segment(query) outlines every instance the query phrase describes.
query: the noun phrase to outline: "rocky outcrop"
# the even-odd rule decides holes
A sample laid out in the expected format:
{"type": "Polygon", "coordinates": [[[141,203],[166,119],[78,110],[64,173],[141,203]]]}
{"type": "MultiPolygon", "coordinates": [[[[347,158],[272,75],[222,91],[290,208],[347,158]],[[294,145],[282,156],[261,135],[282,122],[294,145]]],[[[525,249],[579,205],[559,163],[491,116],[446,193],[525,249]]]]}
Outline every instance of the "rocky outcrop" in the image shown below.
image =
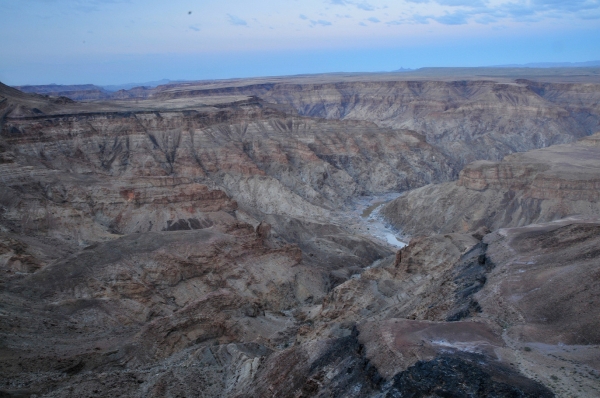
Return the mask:
{"type": "Polygon", "coordinates": [[[311,327],[299,329],[299,341],[303,344],[313,340],[344,336],[352,325],[357,324],[359,342],[363,344],[366,358],[384,381],[379,388],[389,396],[410,396],[454,394],[465,395],[470,391],[486,391],[497,396],[568,396],[576,393],[593,396],[598,388],[599,368],[597,348],[598,312],[595,306],[599,290],[594,284],[597,274],[598,221],[566,219],[555,222],[502,230],[486,235],[481,242],[468,235],[451,234],[431,236],[413,240],[403,251],[400,264],[396,266],[393,256],[335,288],[317,309],[305,312],[311,327]]]}
{"type": "Polygon", "coordinates": [[[66,97],[72,100],[78,101],[83,100],[90,100],[107,99],[112,97],[111,93],[106,91],[101,87],[90,84],[78,85],[39,85],[19,86],[13,87],[25,93],[33,93],[56,97],[66,97]]]}
{"type": "Polygon", "coordinates": [[[214,108],[185,112],[151,112],[68,115],[34,118],[7,118],[2,135],[14,151],[36,158],[58,169],[70,168],[74,171],[103,173],[115,176],[175,175],[190,178],[209,177],[236,190],[252,191],[253,186],[241,187],[239,177],[262,176],[274,178],[271,184],[283,185],[280,189],[294,192],[303,199],[320,206],[337,206],[356,194],[385,192],[418,186],[429,182],[450,179],[455,171],[451,164],[420,135],[410,131],[397,131],[379,128],[370,123],[354,123],[291,117],[255,102],[219,110],[214,108]]]}
{"type": "MultiPolygon", "coordinates": [[[[258,97],[270,103],[279,104],[285,111],[307,116],[337,120],[370,121],[382,127],[415,131],[424,136],[427,142],[435,147],[460,168],[473,161],[482,159],[497,161],[509,154],[570,142],[595,132],[600,128],[599,88],[597,83],[579,83],[543,82],[512,77],[506,73],[477,80],[457,73],[454,79],[450,70],[448,75],[433,75],[428,79],[414,75],[329,76],[280,79],[254,79],[213,82],[191,82],[161,86],[151,89],[138,88],[111,94],[113,98],[149,98],[163,102],[167,101],[237,95],[258,97]]],[[[83,91],[73,97],[80,99],[77,95],[85,96],[87,92],[83,91]]],[[[39,92],[46,92],[49,88],[44,88],[39,92]]]]}
{"type": "Polygon", "coordinates": [[[487,276],[487,283],[474,297],[482,307],[481,317],[493,319],[505,329],[503,335],[507,345],[514,350],[516,363],[524,374],[535,377],[554,390],[558,396],[569,396],[577,393],[592,396],[597,393],[600,364],[598,360],[599,319],[595,305],[600,292],[597,285],[598,273],[598,221],[585,221],[567,219],[545,224],[499,230],[483,239],[488,245],[487,255],[495,267],[487,276]]]}
{"type": "Polygon", "coordinates": [[[482,367],[482,359],[478,355],[443,355],[430,361],[420,361],[412,367],[394,377],[393,384],[386,396],[392,397],[397,396],[450,396],[455,395],[476,396],[511,397],[515,396],[526,397],[554,397],[553,393],[542,385],[519,375],[509,369],[484,363],[482,367]]]}
{"type": "Polygon", "coordinates": [[[524,81],[517,83],[502,83],[491,81],[392,81],[378,83],[368,82],[295,86],[277,85],[262,98],[280,103],[289,103],[302,114],[336,119],[371,120],[384,127],[403,128],[421,132],[430,144],[434,145],[453,160],[463,165],[478,159],[499,160],[508,154],[569,142],[597,131],[600,123],[600,110],[598,106],[598,86],[591,84],[551,84],[541,85],[524,81]]]}
{"type": "Polygon", "coordinates": [[[569,145],[561,145],[508,156],[501,162],[477,161],[465,167],[456,182],[427,186],[408,192],[384,207],[381,213],[395,226],[410,234],[422,234],[473,231],[483,226],[493,230],[503,227],[521,226],[534,223],[551,221],[573,215],[590,216],[600,216],[600,158],[599,133],[569,145]]]}
{"type": "MultiPolygon", "coordinates": [[[[293,344],[295,321],[281,312],[296,307],[309,297],[317,301],[325,292],[326,274],[300,264],[301,255],[297,247],[287,246],[267,248],[248,224],[231,224],[226,233],[210,230],[139,233],[89,247],[69,257],[57,259],[37,272],[25,275],[21,273],[6,277],[1,299],[4,307],[11,308],[9,318],[2,322],[2,358],[3,390],[10,393],[48,393],[50,380],[83,373],[115,372],[125,366],[136,379],[147,380],[149,389],[158,388],[162,377],[168,377],[171,371],[159,371],[161,378],[149,377],[146,368],[202,342],[206,346],[254,343],[256,354],[246,354],[252,369],[253,358],[267,353],[280,346],[293,344]],[[313,278],[321,278],[320,285],[313,278]]],[[[17,243],[8,242],[7,248],[24,256],[28,247],[20,249],[17,243]]],[[[197,354],[200,363],[209,359],[207,354],[197,354]]],[[[142,386],[134,382],[136,390],[142,386]]]]}
{"type": "Polygon", "coordinates": [[[73,113],[57,114],[48,109],[46,116],[5,116],[2,133],[3,151],[0,172],[4,189],[2,217],[5,227],[12,231],[33,231],[86,244],[113,238],[117,235],[138,232],[205,228],[225,224],[236,212],[247,214],[246,222],[268,218],[277,236],[293,237],[299,235],[288,229],[300,224],[316,226],[305,242],[291,240],[310,250],[316,261],[334,268],[346,265],[364,266],[386,254],[386,250],[363,238],[354,237],[338,226],[332,226],[335,211],[346,208],[357,195],[379,193],[419,186],[432,181],[447,180],[454,174],[454,167],[418,133],[380,128],[372,123],[329,121],[287,115],[257,99],[220,103],[213,98],[213,106],[192,104],[188,110],[117,110],[119,105],[97,105],[102,111],[90,112],[92,104],[72,104],[73,113]]]}

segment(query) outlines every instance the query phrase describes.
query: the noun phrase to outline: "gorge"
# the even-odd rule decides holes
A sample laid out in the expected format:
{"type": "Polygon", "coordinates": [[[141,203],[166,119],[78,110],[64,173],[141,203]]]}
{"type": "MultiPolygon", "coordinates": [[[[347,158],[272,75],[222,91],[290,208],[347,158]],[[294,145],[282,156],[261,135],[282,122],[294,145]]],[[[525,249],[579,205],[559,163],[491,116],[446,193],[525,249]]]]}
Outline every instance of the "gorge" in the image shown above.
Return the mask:
{"type": "Polygon", "coordinates": [[[538,71],[450,70],[387,74],[341,74],[178,83],[91,96],[89,87],[70,87],[56,96],[25,92],[0,84],[0,396],[257,397],[359,397],[482,396],[505,397],[597,396],[600,392],[600,134],[600,81],[597,67],[542,75],[538,71]]]}

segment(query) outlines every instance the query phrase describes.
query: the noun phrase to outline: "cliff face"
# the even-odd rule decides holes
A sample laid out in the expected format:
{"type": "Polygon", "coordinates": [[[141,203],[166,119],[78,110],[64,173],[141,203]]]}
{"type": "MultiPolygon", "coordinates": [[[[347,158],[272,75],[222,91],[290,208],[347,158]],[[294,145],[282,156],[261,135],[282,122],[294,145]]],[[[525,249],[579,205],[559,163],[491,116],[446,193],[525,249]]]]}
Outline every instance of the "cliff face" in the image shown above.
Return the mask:
{"type": "Polygon", "coordinates": [[[413,132],[396,134],[368,123],[357,125],[287,116],[252,99],[212,101],[215,106],[173,104],[174,109],[160,111],[122,109],[117,104],[97,105],[70,103],[59,109],[45,97],[30,97],[7,88],[0,144],[0,260],[3,315],[0,357],[3,394],[65,396],[94,391],[102,395],[131,395],[162,396],[179,393],[229,397],[251,383],[264,357],[294,344],[299,322],[292,311],[321,301],[333,285],[344,281],[331,276],[332,271],[351,274],[391,251],[363,236],[352,236],[340,226],[332,224],[331,208],[341,206],[359,190],[385,190],[397,185],[419,184],[435,175],[453,172],[447,165],[407,176],[392,167],[384,155],[373,165],[387,171],[389,179],[374,182],[365,177],[370,166],[346,135],[364,133],[372,154],[383,146],[407,148],[415,162],[420,162],[420,152],[435,151],[413,132]],[[193,365],[180,363],[184,351],[191,356],[193,365]],[[172,381],[172,377],[188,380],[184,387],[172,381]],[[259,220],[267,218],[276,224],[276,229],[259,220]],[[339,161],[338,168],[320,157],[339,161]],[[306,234],[292,234],[304,227],[306,234]]]}
{"type": "Polygon", "coordinates": [[[542,83],[520,79],[511,82],[483,80],[445,81],[404,80],[400,81],[356,81],[289,84],[285,82],[278,82],[244,85],[241,81],[231,87],[213,87],[191,83],[179,86],[157,88],[151,96],[162,99],[183,98],[205,95],[255,95],[269,102],[285,105],[302,115],[337,120],[356,120],[371,121],[382,127],[414,130],[424,135],[428,143],[435,146],[460,167],[477,159],[498,160],[511,153],[521,152],[557,144],[568,143],[597,131],[600,127],[599,85],[591,83],[542,83]]]}
{"type": "MultiPolygon", "coordinates": [[[[384,104],[393,103],[397,110],[390,115],[385,115],[380,123],[387,126],[402,127],[426,132],[427,141],[441,148],[449,156],[463,165],[477,159],[499,160],[505,155],[572,141],[573,139],[587,135],[597,129],[598,117],[597,98],[587,102],[576,109],[571,109],[568,99],[561,103],[551,102],[537,95],[529,87],[498,84],[491,83],[443,84],[424,84],[414,88],[408,85],[402,89],[402,96],[387,98],[379,104],[378,108],[387,108],[384,104]]],[[[363,108],[365,113],[372,111],[375,102],[363,108]]]]}
{"type": "MultiPolygon", "coordinates": [[[[383,127],[414,130],[424,135],[428,143],[435,146],[453,161],[463,165],[478,159],[499,160],[512,152],[521,152],[557,144],[568,143],[597,131],[600,126],[599,90],[597,84],[540,83],[524,80],[509,83],[490,81],[379,81],[305,84],[287,84],[283,83],[235,88],[234,92],[256,95],[270,102],[289,105],[302,115],[332,119],[371,121],[383,127]]],[[[186,95],[173,89],[157,95],[186,95]]]]}
{"type": "MultiPolygon", "coordinates": [[[[223,212],[233,213],[238,208],[249,216],[253,225],[267,218],[281,236],[293,236],[297,228],[307,228],[316,236],[328,235],[324,242],[347,254],[335,260],[309,236],[301,243],[308,252],[321,253],[323,264],[366,264],[374,258],[353,255],[357,241],[338,227],[330,226],[333,211],[345,208],[356,196],[408,189],[436,181],[450,179],[455,172],[454,165],[415,131],[383,129],[369,122],[332,121],[287,115],[252,97],[229,103],[231,97],[209,99],[212,105],[171,103],[163,111],[149,111],[156,103],[142,103],[137,110],[118,110],[119,104],[99,105],[96,112],[91,104],[71,104],[70,113],[57,113],[45,108],[47,115],[17,117],[11,114],[4,118],[2,130],[3,148],[0,172],[5,187],[3,220],[14,230],[31,231],[42,229],[48,234],[66,237],[87,243],[108,239],[115,234],[169,230],[185,226],[193,228],[222,224],[223,212]]],[[[371,254],[381,250],[366,241],[357,245],[371,254]]]]}
{"type": "Polygon", "coordinates": [[[600,158],[599,133],[573,144],[556,146],[508,156],[501,162],[478,161],[470,164],[461,171],[458,181],[454,182],[427,186],[409,192],[389,204],[382,210],[382,214],[397,227],[411,234],[421,234],[472,231],[484,226],[492,230],[554,220],[574,215],[587,216],[600,216],[600,158]]]}
{"type": "MultiPolygon", "coordinates": [[[[376,75],[351,78],[332,76],[328,78],[251,79],[226,82],[194,82],[161,86],[151,89],[138,88],[111,94],[112,99],[147,98],[162,101],[237,95],[255,96],[271,103],[275,103],[301,115],[336,120],[371,121],[381,127],[412,130],[422,134],[428,142],[446,155],[456,165],[456,171],[474,160],[500,160],[506,155],[573,141],[597,131],[600,127],[599,89],[597,83],[551,83],[521,79],[493,78],[474,80],[472,76],[464,80],[458,76],[453,80],[449,78],[441,79],[405,78],[394,76],[376,75]]],[[[81,99],[87,92],[74,93],[73,98],[81,99]]]]}
{"type": "Polygon", "coordinates": [[[212,109],[204,110],[66,115],[23,118],[7,118],[3,130],[4,141],[15,151],[34,162],[44,162],[48,167],[82,173],[95,173],[120,179],[147,176],[168,176],[203,179],[208,178],[231,184],[227,178],[260,176],[273,179],[314,205],[338,206],[351,197],[366,193],[380,193],[416,187],[430,182],[449,179],[455,173],[452,165],[420,135],[411,131],[382,129],[370,123],[329,121],[287,116],[257,103],[250,103],[225,110],[212,109]]]}
{"type": "Polygon", "coordinates": [[[271,391],[290,393],[302,390],[308,396],[330,396],[334,390],[342,396],[358,390],[362,396],[428,396],[439,396],[470,393],[476,396],[568,396],[576,393],[593,396],[598,387],[598,317],[594,305],[599,289],[593,282],[597,276],[598,222],[565,219],[551,223],[501,230],[488,235],[481,241],[469,235],[457,234],[435,235],[415,240],[397,256],[377,263],[357,277],[334,288],[320,306],[306,309],[302,316],[306,323],[299,329],[297,346],[269,357],[260,369],[249,395],[261,396],[271,391]],[[325,369],[333,378],[324,378],[325,369]]]}

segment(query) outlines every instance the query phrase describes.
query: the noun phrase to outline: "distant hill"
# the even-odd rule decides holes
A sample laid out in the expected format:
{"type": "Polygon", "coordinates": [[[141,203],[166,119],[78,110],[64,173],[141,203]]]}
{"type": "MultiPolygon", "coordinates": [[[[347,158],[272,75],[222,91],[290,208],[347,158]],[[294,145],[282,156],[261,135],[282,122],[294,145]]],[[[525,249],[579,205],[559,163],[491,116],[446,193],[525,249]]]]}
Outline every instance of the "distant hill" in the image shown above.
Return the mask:
{"type": "Polygon", "coordinates": [[[66,97],[75,100],[101,100],[114,98],[121,99],[133,97],[143,97],[142,92],[145,92],[160,85],[179,83],[184,81],[175,81],[167,79],[162,80],[142,83],[130,83],[118,85],[111,85],[101,86],[92,84],[70,85],[49,84],[47,85],[34,85],[14,86],[14,88],[26,93],[32,93],[56,97],[66,97]]]}
{"type": "Polygon", "coordinates": [[[64,85],[51,84],[47,85],[35,85],[15,86],[14,88],[26,93],[32,93],[51,96],[54,97],[66,97],[75,100],[88,100],[107,99],[111,97],[111,93],[103,88],[92,84],[74,85],[64,85]]]}
{"type": "Polygon", "coordinates": [[[62,92],[85,91],[105,91],[102,87],[91,84],[75,85],[65,85],[50,84],[46,85],[33,85],[15,86],[14,88],[26,93],[35,93],[40,94],[53,95],[53,93],[62,92]]]}
{"type": "Polygon", "coordinates": [[[148,87],[152,88],[161,85],[178,82],[182,81],[174,81],[167,79],[163,79],[161,80],[142,83],[131,83],[116,85],[108,85],[102,86],[103,89],[109,91],[113,92],[121,90],[127,90],[138,87],[148,87]]]}
{"type": "Polygon", "coordinates": [[[515,64],[510,64],[493,66],[491,67],[506,68],[524,67],[527,68],[567,68],[574,67],[572,68],[581,67],[595,67],[600,66],[600,60],[595,61],[579,62],[545,62],[537,63],[515,64]]]}

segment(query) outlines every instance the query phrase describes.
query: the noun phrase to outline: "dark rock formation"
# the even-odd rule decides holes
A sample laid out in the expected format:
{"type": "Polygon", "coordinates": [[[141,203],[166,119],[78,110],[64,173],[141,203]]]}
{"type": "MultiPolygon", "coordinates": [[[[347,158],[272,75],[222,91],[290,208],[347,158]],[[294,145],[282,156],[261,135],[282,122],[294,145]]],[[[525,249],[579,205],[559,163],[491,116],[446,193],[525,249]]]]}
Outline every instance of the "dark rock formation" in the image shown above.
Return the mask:
{"type": "Polygon", "coordinates": [[[509,398],[515,397],[544,398],[554,397],[553,393],[541,384],[525,378],[517,374],[511,369],[487,363],[480,356],[464,354],[459,356],[442,355],[430,361],[420,361],[406,370],[394,376],[392,384],[384,397],[389,398],[403,397],[412,398],[427,396],[432,397],[482,397],[509,398]]]}

